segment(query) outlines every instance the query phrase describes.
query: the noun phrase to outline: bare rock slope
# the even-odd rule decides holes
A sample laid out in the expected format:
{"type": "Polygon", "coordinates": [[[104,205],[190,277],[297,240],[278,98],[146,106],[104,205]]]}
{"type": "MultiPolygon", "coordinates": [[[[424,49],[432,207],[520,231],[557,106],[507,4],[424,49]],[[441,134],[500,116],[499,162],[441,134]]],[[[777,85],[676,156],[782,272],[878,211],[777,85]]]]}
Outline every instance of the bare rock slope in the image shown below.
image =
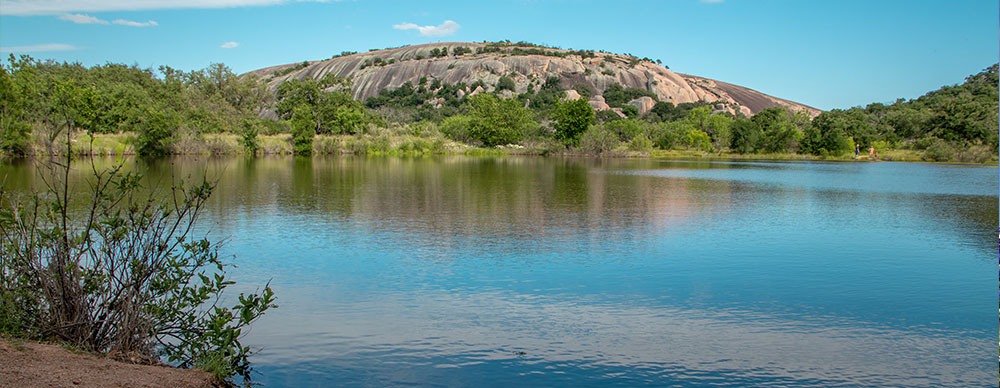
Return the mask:
{"type": "MultiPolygon", "coordinates": [[[[552,48],[525,48],[514,45],[504,46],[500,51],[477,53],[477,50],[490,49],[490,44],[463,42],[449,42],[418,45],[379,50],[334,57],[326,60],[282,65],[260,69],[248,73],[266,80],[273,89],[288,79],[319,78],[329,74],[353,79],[354,97],[363,100],[376,95],[383,89],[393,89],[408,81],[416,85],[421,77],[453,84],[463,82],[469,85],[482,80],[488,91],[494,89],[499,78],[506,75],[514,80],[516,93],[523,93],[533,84],[535,89],[549,77],[560,77],[564,88],[569,88],[579,83],[589,84],[599,96],[609,85],[616,84],[648,90],[655,94],[660,101],[679,103],[703,101],[715,103],[717,109],[751,115],[770,107],[783,107],[792,111],[803,111],[811,116],[818,115],[822,111],[805,105],[767,95],[744,87],[700,77],[675,72],[649,61],[630,56],[597,52],[593,56],[552,48]],[[455,49],[460,47],[472,51],[455,56],[455,49]],[[442,56],[439,51],[445,47],[449,50],[442,56]]],[[[603,101],[592,106],[603,107],[603,101]]]]}

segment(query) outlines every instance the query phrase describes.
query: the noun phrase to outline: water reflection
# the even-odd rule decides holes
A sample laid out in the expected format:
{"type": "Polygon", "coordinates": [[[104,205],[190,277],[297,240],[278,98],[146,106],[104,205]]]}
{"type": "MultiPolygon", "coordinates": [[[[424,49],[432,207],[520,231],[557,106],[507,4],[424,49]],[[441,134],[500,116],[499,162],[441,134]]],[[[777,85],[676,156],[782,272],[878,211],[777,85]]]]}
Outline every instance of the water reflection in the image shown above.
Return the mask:
{"type": "MultiPolygon", "coordinates": [[[[644,160],[437,157],[431,158],[221,158],[182,158],[146,165],[130,163],[128,168],[145,172],[161,191],[176,177],[208,177],[219,184],[205,216],[205,232],[227,240],[226,253],[236,255],[236,279],[249,286],[271,280],[282,305],[255,327],[247,342],[265,348],[255,360],[267,386],[384,385],[475,386],[529,385],[534,386],[991,386],[997,376],[990,356],[995,338],[993,262],[998,209],[996,170],[976,167],[906,164],[660,162],[644,160]]],[[[6,187],[26,191],[38,183],[29,165],[2,165],[6,187]]]]}

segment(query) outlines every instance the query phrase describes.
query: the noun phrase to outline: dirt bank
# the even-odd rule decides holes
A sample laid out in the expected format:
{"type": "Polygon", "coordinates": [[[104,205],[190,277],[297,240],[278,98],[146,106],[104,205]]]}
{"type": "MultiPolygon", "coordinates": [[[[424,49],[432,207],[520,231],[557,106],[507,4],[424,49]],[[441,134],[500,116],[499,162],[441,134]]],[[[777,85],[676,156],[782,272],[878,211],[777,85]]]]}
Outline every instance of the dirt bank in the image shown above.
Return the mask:
{"type": "Polygon", "coordinates": [[[0,338],[0,387],[88,387],[203,388],[213,387],[213,378],[209,373],[196,370],[184,370],[163,366],[139,365],[121,362],[88,354],[78,354],[55,345],[16,341],[0,338]]]}

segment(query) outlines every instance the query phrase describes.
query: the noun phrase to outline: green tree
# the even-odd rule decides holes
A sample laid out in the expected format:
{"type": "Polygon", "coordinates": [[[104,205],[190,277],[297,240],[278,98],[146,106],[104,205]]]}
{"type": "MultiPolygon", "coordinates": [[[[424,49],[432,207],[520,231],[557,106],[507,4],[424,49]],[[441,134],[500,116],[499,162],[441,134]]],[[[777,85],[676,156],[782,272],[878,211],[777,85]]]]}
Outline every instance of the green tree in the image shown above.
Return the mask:
{"type": "MultiPolygon", "coordinates": [[[[835,109],[830,111],[822,113],[813,120],[812,125],[816,132],[810,136],[810,142],[816,142],[807,146],[810,152],[821,154],[841,155],[853,151],[850,133],[871,133],[872,124],[860,112],[835,109]]],[[[872,144],[854,140],[863,146],[872,144]]]]}
{"type": "Polygon", "coordinates": [[[529,127],[535,124],[530,118],[530,113],[514,99],[503,99],[487,94],[479,94],[468,98],[469,110],[470,114],[473,118],[468,131],[470,137],[480,142],[486,146],[513,144],[522,140],[529,127]]]}
{"type": "Polygon", "coordinates": [[[173,132],[173,128],[176,128],[178,119],[174,113],[167,109],[161,108],[147,107],[146,112],[141,121],[137,125],[137,134],[135,146],[138,155],[146,157],[156,157],[165,155],[170,152],[171,139],[173,132]]]}
{"type": "Polygon", "coordinates": [[[761,136],[761,129],[757,123],[745,118],[737,118],[733,123],[731,127],[732,137],[730,148],[738,153],[748,154],[754,152],[761,136]]]}
{"type": "Polygon", "coordinates": [[[28,151],[28,143],[31,130],[31,107],[30,99],[37,98],[38,94],[32,83],[34,77],[29,57],[25,56],[18,60],[12,54],[9,59],[9,66],[0,65],[0,155],[17,156],[24,156],[28,151]]]}
{"type": "Polygon", "coordinates": [[[498,80],[496,86],[497,91],[507,90],[514,91],[516,86],[514,81],[511,77],[507,76],[501,76],[498,80]]]}
{"type": "Polygon", "coordinates": [[[296,107],[292,113],[291,122],[293,140],[293,151],[295,155],[304,156],[309,156],[312,152],[313,139],[315,135],[315,121],[312,113],[307,105],[301,105],[296,107]]]}
{"type": "Polygon", "coordinates": [[[554,115],[555,122],[554,127],[556,131],[556,138],[568,145],[577,145],[581,135],[595,120],[594,112],[587,100],[582,98],[575,100],[571,100],[558,103],[555,110],[554,115]]]}
{"type": "Polygon", "coordinates": [[[792,122],[786,109],[774,107],[765,109],[754,115],[751,119],[761,130],[761,135],[755,148],[772,153],[792,152],[798,149],[798,143],[802,138],[802,134],[792,122]]]}

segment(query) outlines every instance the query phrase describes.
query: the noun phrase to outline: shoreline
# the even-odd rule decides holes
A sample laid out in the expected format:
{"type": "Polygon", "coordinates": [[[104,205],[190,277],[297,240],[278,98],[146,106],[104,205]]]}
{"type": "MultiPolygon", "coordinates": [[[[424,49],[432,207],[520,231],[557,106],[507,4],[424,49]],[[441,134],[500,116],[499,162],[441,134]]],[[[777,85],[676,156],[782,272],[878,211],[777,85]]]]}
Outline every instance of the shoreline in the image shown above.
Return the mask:
{"type": "MultiPolygon", "coordinates": [[[[409,135],[318,135],[314,139],[313,156],[341,156],[356,155],[413,157],[443,155],[460,156],[537,156],[646,159],[655,160],[765,161],[885,162],[898,162],[998,166],[998,156],[994,155],[986,162],[941,161],[925,160],[923,152],[918,150],[883,150],[877,160],[868,159],[866,154],[858,158],[851,156],[830,156],[790,153],[779,153],[741,154],[717,151],[713,152],[690,150],[662,150],[636,151],[621,147],[609,152],[594,154],[553,149],[552,144],[528,142],[528,146],[510,145],[487,148],[470,145],[439,137],[425,137],[409,135]]],[[[248,156],[237,134],[219,133],[199,135],[176,140],[173,152],[166,156],[248,156]]],[[[72,153],[77,156],[136,157],[133,145],[135,135],[131,133],[105,134],[94,134],[92,141],[89,135],[81,132],[72,137],[72,153]]],[[[258,135],[259,149],[255,156],[293,156],[291,135],[287,134],[258,135]]],[[[48,154],[49,146],[38,137],[31,142],[29,153],[24,159],[48,154]]],[[[63,155],[62,147],[53,147],[54,155],[63,155]]]]}
{"type": "Polygon", "coordinates": [[[73,351],[58,345],[27,340],[9,338],[0,336],[0,386],[32,388],[72,386],[102,387],[199,388],[219,387],[213,375],[204,371],[193,369],[181,369],[161,364],[153,365],[124,362],[100,355],[87,352],[73,351]]]}

